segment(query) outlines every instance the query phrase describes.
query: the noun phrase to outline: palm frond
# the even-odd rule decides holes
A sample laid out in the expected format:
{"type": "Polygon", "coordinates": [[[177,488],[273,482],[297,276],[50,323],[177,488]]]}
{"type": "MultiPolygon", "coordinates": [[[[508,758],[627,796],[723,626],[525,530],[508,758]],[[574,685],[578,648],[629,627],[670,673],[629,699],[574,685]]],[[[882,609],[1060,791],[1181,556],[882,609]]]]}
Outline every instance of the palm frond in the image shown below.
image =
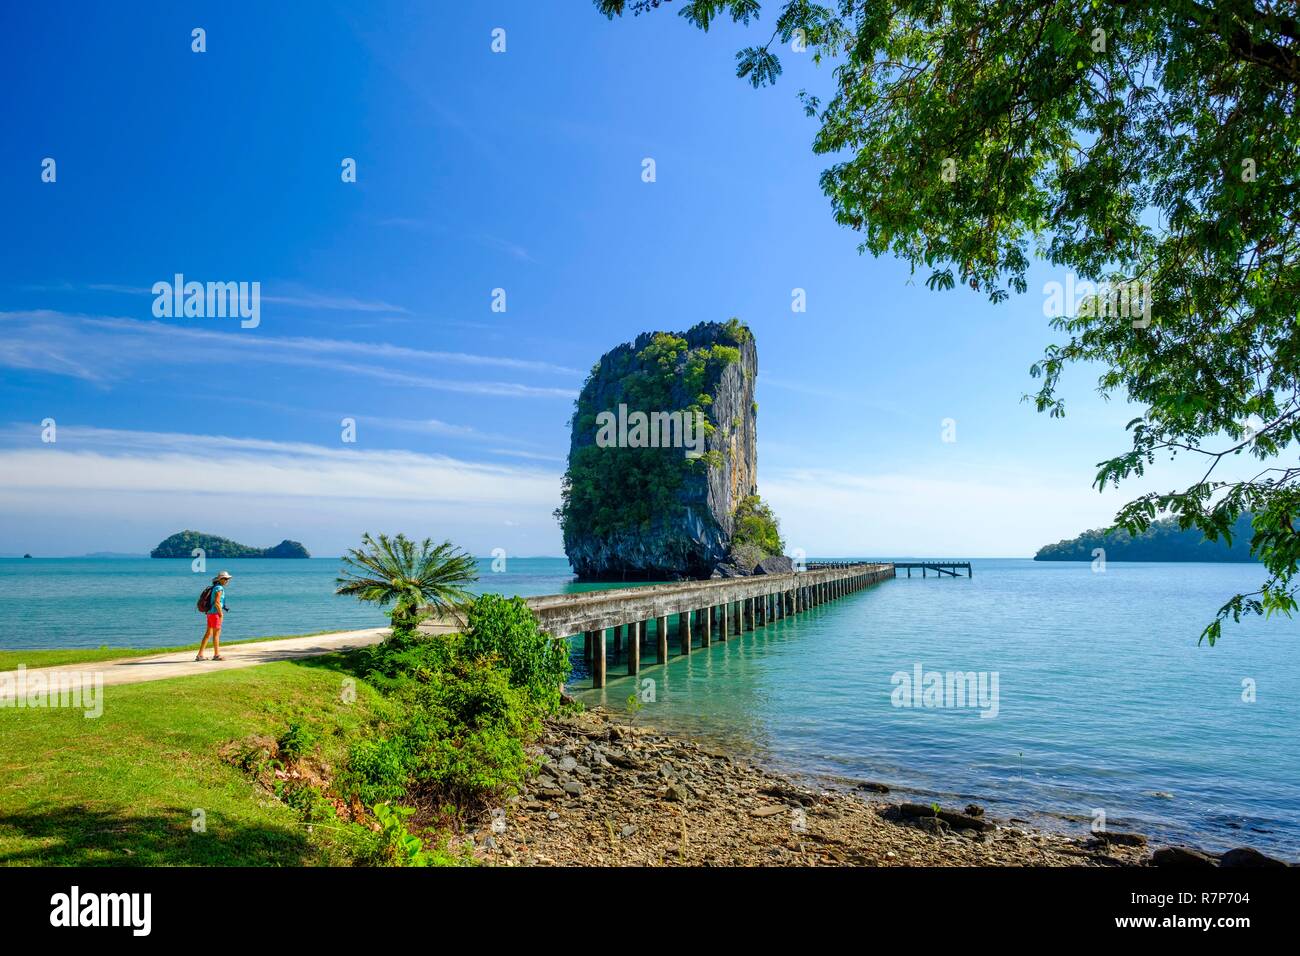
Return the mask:
{"type": "Polygon", "coordinates": [[[342,558],[344,567],[336,581],[336,594],[352,596],[384,607],[395,604],[394,614],[413,620],[420,606],[426,606],[436,613],[453,611],[474,598],[468,586],[477,580],[477,564],[473,557],[447,541],[435,546],[429,537],[418,543],[401,534],[391,537],[382,533],[376,538],[367,533],[362,536],[362,547],[351,549],[342,558]]]}

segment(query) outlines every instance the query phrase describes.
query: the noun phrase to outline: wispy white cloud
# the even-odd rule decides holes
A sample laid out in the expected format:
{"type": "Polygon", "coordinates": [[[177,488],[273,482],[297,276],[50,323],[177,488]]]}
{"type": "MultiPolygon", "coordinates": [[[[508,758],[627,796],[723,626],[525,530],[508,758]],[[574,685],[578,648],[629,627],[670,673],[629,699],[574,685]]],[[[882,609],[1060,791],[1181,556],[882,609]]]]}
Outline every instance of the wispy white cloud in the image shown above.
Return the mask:
{"type": "Polygon", "coordinates": [[[577,371],[546,362],[502,356],[418,349],[388,344],[310,337],[270,336],[251,330],[224,332],[169,323],[38,310],[21,312],[0,312],[0,324],[7,326],[0,338],[0,365],[70,376],[101,384],[126,376],[133,368],[156,363],[168,364],[200,361],[209,364],[251,361],[320,368],[389,382],[396,385],[491,396],[574,398],[577,389],[503,381],[446,378],[423,373],[419,368],[473,367],[576,376],[577,371]]]}
{"type": "MultiPolygon", "coordinates": [[[[293,294],[277,294],[263,291],[260,301],[316,310],[410,314],[407,308],[379,300],[364,299],[352,296],[330,294],[308,291],[300,291],[293,294]]],[[[93,291],[143,296],[153,296],[153,288],[110,283],[93,283],[85,287],[93,291]]],[[[167,276],[159,280],[171,282],[173,277],[167,276]]]]}
{"type": "Polygon", "coordinates": [[[340,311],[377,312],[409,314],[409,310],[404,307],[391,304],[381,300],[366,300],[348,296],[335,296],[316,293],[306,293],[299,295],[277,295],[263,293],[260,301],[310,309],[340,311]]]}
{"type": "Polygon", "coordinates": [[[557,462],[562,463],[566,461],[565,456],[538,453],[515,449],[494,448],[489,450],[496,454],[530,460],[557,462]]]}
{"type": "Polygon", "coordinates": [[[345,444],[335,448],[307,443],[248,438],[63,426],[55,443],[42,446],[37,431],[12,425],[2,433],[7,445],[0,449],[0,493],[22,489],[48,491],[55,499],[70,491],[160,493],[175,492],[269,496],[475,502],[553,502],[559,485],[559,475],[536,469],[470,462],[442,455],[428,455],[399,450],[368,450],[345,444]]]}
{"type": "Polygon", "coordinates": [[[847,391],[831,389],[812,382],[802,381],[794,381],[761,373],[757,382],[759,389],[773,388],[798,394],[840,402],[851,403],[856,407],[864,410],[868,409],[898,417],[901,411],[897,403],[888,400],[882,401],[865,398],[861,395],[851,394],[847,391]]]}
{"type": "Polygon", "coordinates": [[[406,432],[460,439],[476,442],[518,442],[516,438],[498,433],[482,431],[471,426],[455,424],[436,419],[406,419],[377,416],[366,416],[364,420],[377,427],[406,432]]]}
{"type": "Polygon", "coordinates": [[[449,456],[249,438],[62,426],[54,444],[42,444],[37,429],[15,425],[0,430],[0,515],[12,540],[42,540],[36,551],[63,540],[65,552],[106,547],[137,549],[185,526],[261,541],[275,528],[333,554],[354,541],[364,529],[388,529],[450,537],[482,554],[497,546],[537,553],[558,551],[558,535],[551,513],[559,502],[560,474],[555,470],[469,461],[449,456]],[[514,527],[507,539],[490,528],[514,527]]]}
{"type": "MultiPolygon", "coordinates": [[[[29,332],[25,330],[4,329],[4,334],[0,334],[0,367],[43,372],[99,384],[105,383],[116,376],[97,360],[96,350],[81,348],[75,343],[70,343],[49,335],[47,330],[34,329],[29,332]]],[[[0,322],[5,317],[0,313],[0,322]]]]}

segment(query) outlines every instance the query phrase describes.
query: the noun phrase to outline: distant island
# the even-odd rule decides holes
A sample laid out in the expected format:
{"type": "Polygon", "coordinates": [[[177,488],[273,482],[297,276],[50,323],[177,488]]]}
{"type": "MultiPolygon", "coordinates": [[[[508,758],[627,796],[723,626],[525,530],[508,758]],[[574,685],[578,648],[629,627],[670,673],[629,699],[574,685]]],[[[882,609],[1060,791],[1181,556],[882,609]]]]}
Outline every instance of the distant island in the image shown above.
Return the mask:
{"type": "Polygon", "coordinates": [[[1075,538],[1042,547],[1033,558],[1038,561],[1092,561],[1094,549],[1104,549],[1106,561],[1201,562],[1249,562],[1258,560],[1251,555],[1249,546],[1252,535],[1251,515],[1243,514],[1233,526],[1233,541],[1231,548],[1222,541],[1209,542],[1196,529],[1180,530],[1175,519],[1162,519],[1154,522],[1146,532],[1135,537],[1122,531],[1107,535],[1104,529],[1088,530],[1075,538]]]}
{"type": "Polygon", "coordinates": [[[192,558],[194,549],[202,548],[207,558],[309,558],[310,554],[301,543],[286,539],[273,547],[264,549],[250,547],[216,535],[187,530],[171,535],[150,552],[150,558],[192,558]]]}

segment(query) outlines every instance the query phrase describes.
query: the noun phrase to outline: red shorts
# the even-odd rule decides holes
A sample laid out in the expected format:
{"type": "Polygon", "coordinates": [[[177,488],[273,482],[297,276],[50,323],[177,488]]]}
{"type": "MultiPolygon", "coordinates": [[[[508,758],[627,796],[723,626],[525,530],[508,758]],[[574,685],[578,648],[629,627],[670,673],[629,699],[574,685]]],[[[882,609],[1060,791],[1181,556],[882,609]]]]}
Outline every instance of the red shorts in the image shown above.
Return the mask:
{"type": "Polygon", "coordinates": [[[220,629],[222,625],[222,615],[217,613],[209,613],[207,616],[207,627],[211,629],[220,629]]]}

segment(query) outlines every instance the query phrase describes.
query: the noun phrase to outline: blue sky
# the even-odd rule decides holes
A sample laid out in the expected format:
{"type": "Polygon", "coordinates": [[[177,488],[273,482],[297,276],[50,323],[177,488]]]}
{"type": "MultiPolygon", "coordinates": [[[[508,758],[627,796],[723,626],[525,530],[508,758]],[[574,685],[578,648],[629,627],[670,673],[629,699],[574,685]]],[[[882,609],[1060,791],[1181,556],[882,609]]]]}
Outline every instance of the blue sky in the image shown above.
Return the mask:
{"type": "MultiPolygon", "coordinates": [[[[731,25],[701,35],[669,10],[610,23],[579,0],[571,3],[184,4],[10,5],[0,16],[0,94],[6,131],[0,148],[0,553],[72,554],[98,550],[145,551],[174,530],[196,527],[262,546],[289,536],[321,555],[337,554],[369,529],[451,538],[478,553],[561,554],[556,508],[573,397],[599,354],[639,333],[740,316],[755,331],[759,352],[759,488],[780,514],[788,544],[812,554],[1030,555],[1040,545],[1107,522],[1122,499],[1089,489],[1096,461],[1123,449],[1130,407],[1100,402],[1084,369],[1070,376],[1068,418],[1052,422],[1020,400],[1034,386],[1027,370],[1050,337],[1040,286],[1064,275],[1040,266],[1028,294],[996,307],[969,291],[931,292],[898,261],[859,256],[855,234],[833,223],[797,90],[826,88],[831,73],[788,51],[778,86],[758,92],[734,77],[734,51],[753,39],[731,25]],[[150,286],[179,272],[193,280],[261,282],[261,324],[252,330],[229,318],[155,319],[150,286]],[[807,312],[790,311],[793,288],[806,289],[807,312]],[[341,182],[341,161],[356,159],[357,182],[341,182]],[[356,419],[356,443],[342,442],[341,419],[356,419]],[[206,30],[206,53],[191,52],[193,28],[206,30]],[[492,289],[505,289],[507,312],[492,312],[492,289]],[[956,442],[941,441],[942,419],[956,420],[956,442]],[[41,182],[44,158],[56,160],[57,181],[41,182]],[[505,29],[506,52],[491,52],[493,29],[505,29]],[[42,420],[57,422],[57,441],[41,441],[42,420]],[[644,158],[655,159],[657,181],[642,182],[644,158]]],[[[1179,466],[1155,470],[1160,488],[1190,474],[1179,466]]]]}

